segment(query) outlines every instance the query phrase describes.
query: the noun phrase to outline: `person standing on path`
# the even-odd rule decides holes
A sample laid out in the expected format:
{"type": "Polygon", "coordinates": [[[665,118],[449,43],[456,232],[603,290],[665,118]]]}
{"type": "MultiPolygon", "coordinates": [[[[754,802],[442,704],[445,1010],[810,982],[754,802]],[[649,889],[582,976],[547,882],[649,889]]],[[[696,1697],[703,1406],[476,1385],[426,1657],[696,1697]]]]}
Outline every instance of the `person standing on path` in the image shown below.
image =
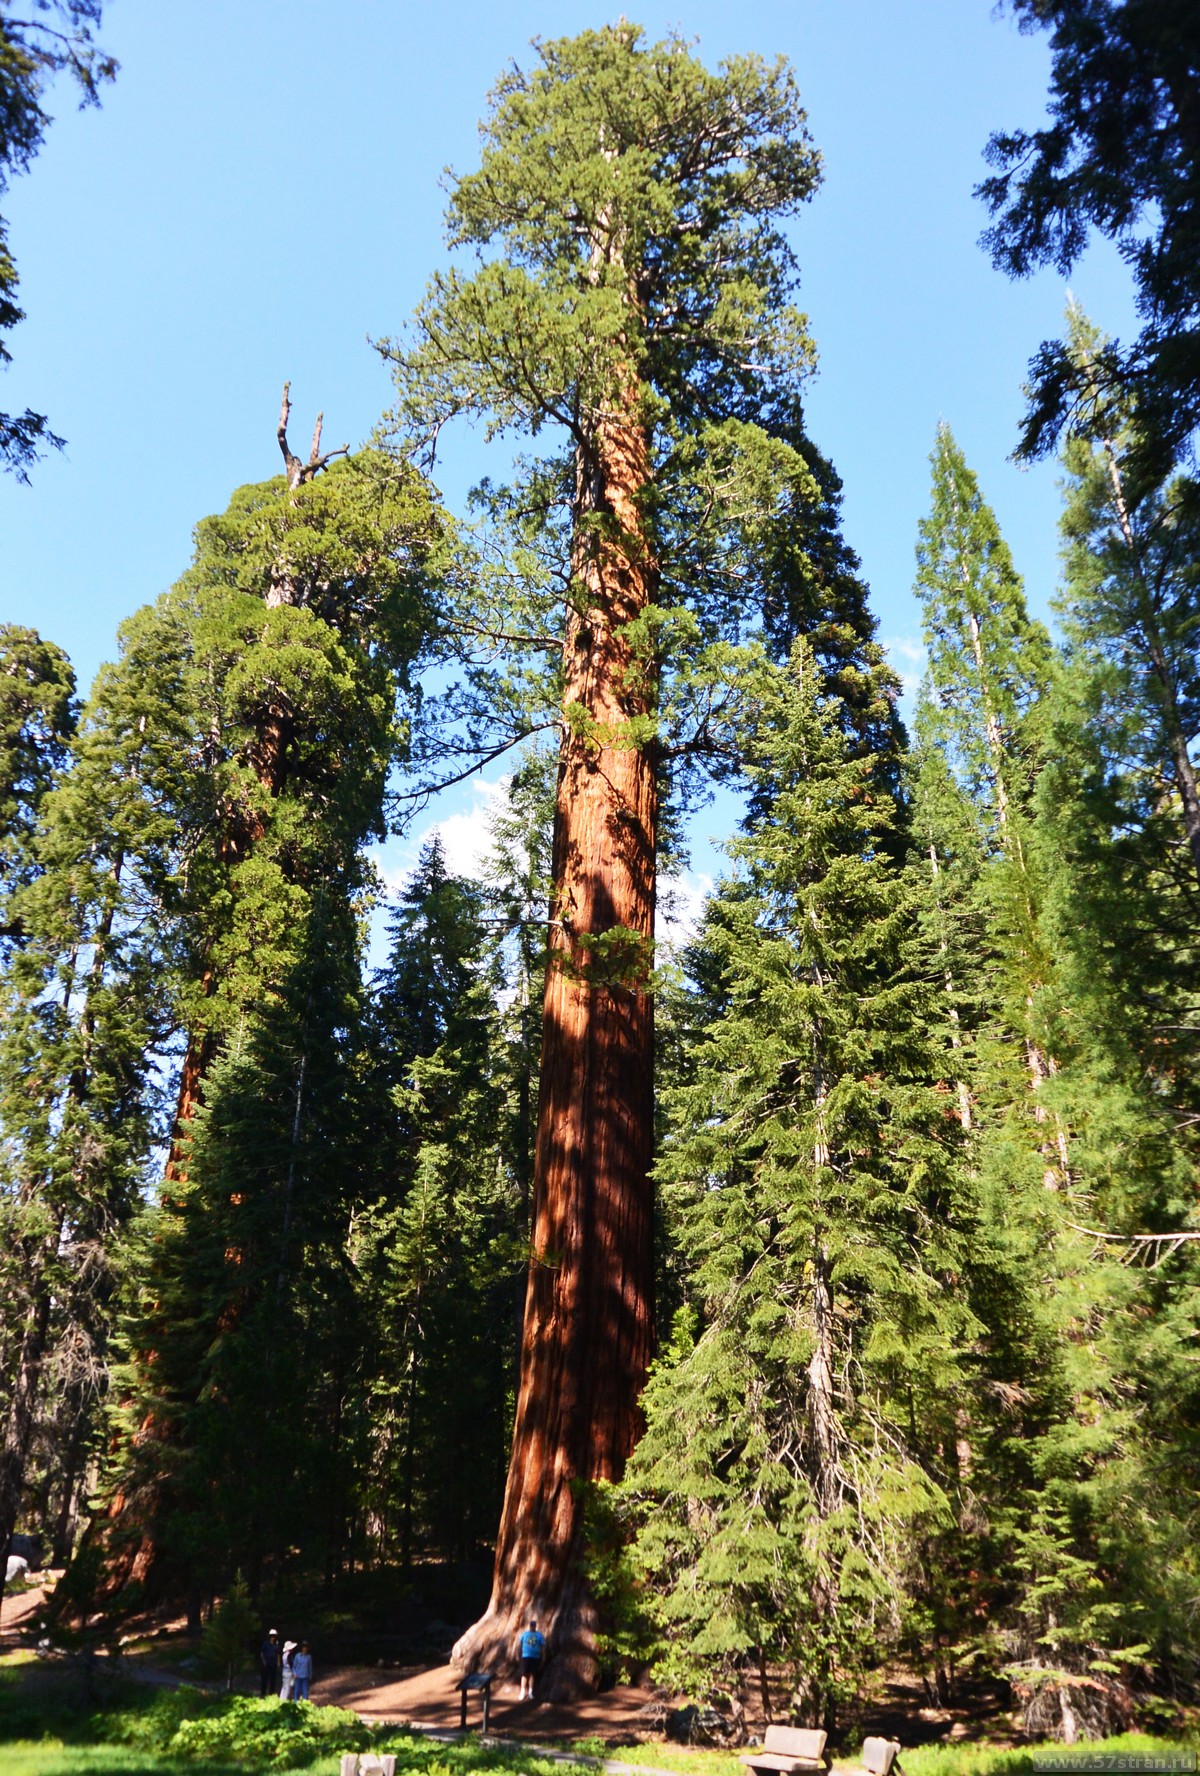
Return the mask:
{"type": "Polygon", "coordinates": [[[544,1656],[545,1639],[538,1629],[536,1620],[531,1618],[525,1631],[521,1634],[519,1646],[521,1670],[519,1700],[533,1700],[536,1679],[544,1656]]]}
{"type": "Polygon", "coordinates": [[[294,1654],[292,1667],[294,1678],[294,1700],[308,1700],[313,1666],[309,1644],[306,1639],[300,1643],[299,1650],[294,1654]]]}
{"type": "Polygon", "coordinates": [[[297,1645],[295,1641],[289,1640],[284,1643],[282,1661],[282,1680],[279,1694],[282,1700],[289,1700],[293,1698],[294,1684],[293,1662],[297,1645]]]}
{"type": "Polygon", "coordinates": [[[271,1628],[260,1649],[260,1697],[264,1698],[275,1693],[279,1678],[280,1643],[277,1630],[271,1628]]]}

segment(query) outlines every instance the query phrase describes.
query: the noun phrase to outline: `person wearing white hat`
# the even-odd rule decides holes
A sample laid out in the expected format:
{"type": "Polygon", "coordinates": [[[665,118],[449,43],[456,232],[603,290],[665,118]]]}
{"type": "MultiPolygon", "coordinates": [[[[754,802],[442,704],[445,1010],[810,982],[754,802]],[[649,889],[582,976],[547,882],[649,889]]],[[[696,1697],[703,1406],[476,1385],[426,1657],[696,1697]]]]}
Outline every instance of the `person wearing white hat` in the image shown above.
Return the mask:
{"type": "Polygon", "coordinates": [[[279,1667],[280,1649],[278,1631],[272,1627],[260,1649],[260,1697],[264,1698],[275,1693],[276,1686],[279,1676],[279,1667]]]}
{"type": "Polygon", "coordinates": [[[280,1691],[281,1699],[288,1700],[292,1699],[294,1687],[293,1657],[298,1644],[293,1639],[284,1642],[282,1661],[282,1681],[280,1691]]]}

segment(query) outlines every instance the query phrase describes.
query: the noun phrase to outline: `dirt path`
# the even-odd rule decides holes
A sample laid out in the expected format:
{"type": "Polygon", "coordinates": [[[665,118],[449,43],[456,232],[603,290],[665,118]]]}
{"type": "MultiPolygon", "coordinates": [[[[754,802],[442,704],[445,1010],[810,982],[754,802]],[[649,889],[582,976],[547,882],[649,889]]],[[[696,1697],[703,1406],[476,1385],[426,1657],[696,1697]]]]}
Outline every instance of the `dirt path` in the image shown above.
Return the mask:
{"type": "Polygon", "coordinates": [[[51,1588],[60,1575],[56,1573],[45,1573],[43,1582],[39,1582],[34,1588],[10,1594],[6,1592],[0,1605],[0,1640],[14,1641],[44,1606],[47,1588],[51,1588]]]}
{"type": "MultiPolygon", "coordinates": [[[[619,1687],[570,1705],[541,1705],[519,1702],[516,1682],[499,1685],[492,1695],[489,1730],[497,1735],[535,1742],[595,1737],[615,1745],[638,1742],[647,1723],[640,1718],[652,1699],[651,1691],[633,1686],[619,1687]]],[[[339,1670],[314,1681],[314,1700],[351,1709],[372,1718],[410,1722],[430,1729],[449,1730],[459,1727],[461,1703],[457,1688],[460,1674],[450,1665],[405,1671],[391,1675],[359,1667],[339,1670]]],[[[479,1725],[483,1714],[478,1696],[469,1697],[468,1721],[473,1728],[479,1725]]]]}

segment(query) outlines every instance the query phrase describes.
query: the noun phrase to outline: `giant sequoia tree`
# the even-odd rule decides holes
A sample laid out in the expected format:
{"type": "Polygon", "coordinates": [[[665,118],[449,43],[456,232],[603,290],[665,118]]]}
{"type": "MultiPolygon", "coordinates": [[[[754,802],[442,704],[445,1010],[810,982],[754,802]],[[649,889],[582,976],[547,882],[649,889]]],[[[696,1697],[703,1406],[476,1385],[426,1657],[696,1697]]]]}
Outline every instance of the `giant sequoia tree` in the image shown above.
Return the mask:
{"type": "Polygon", "coordinates": [[[297,1537],[273,1502],[282,1491],[302,1516],[305,1491],[336,1469],[339,1412],[349,1377],[336,1337],[352,1292],[341,1256],[349,1213],[347,1081],[360,988],[357,917],[372,875],[363,848],[382,831],[386,774],[407,732],[402,712],[410,665],[424,637],[425,570],[439,524],[422,483],[364,451],[324,473],[318,439],[306,464],[286,449],[287,396],[280,429],[288,476],[237,491],[227,512],[198,525],[195,563],[171,591],[124,625],[122,659],[109,678],[127,706],[143,705],[157,769],[146,790],[171,826],[166,908],[175,945],[162,987],[184,1046],[172,1151],[128,1314],[124,1390],[131,1414],[107,1530],[109,1573],[190,1591],[232,1559],[246,1568],[297,1537]],[[322,1342],[321,1383],[306,1392],[311,1417],[289,1411],[285,1387],[263,1389],[285,1359],[284,1333],[302,1328],[322,1342]],[[230,1457],[231,1439],[252,1456],[259,1484],[247,1487],[230,1457]]]}
{"type": "MultiPolygon", "coordinates": [[[[696,754],[718,745],[730,648],[774,599],[780,626],[817,620],[845,563],[834,550],[801,563],[805,526],[827,529],[837,486],[804,440],[797,389],[812,352],[793,299],[794,265],[777,223],[812,193],[819,171],[789,70],[741,56],[710,73],[677,38],[650,47],[627,23],[539,46],[538,66],[505,74],[494,92],[479,171],[455,181],[449,212],[451,244],[477,251],[479,265],[436,277],[407,346],[391,348],[399,383],[398,425],[414,449],[456,415],[484,417],[492,428],[552,438],[550,450],[489,499],[519,546],[508,571],[490,575],[459,624],[518,654],[519,666],[494,690],[492,748],[542,725],[561,732],[535,1178],[534,1226],[516,1427],[490,1610],[457,1646],[459,1660],[510,1662],[518,1620],[532,1611],[550,1629],[552,1689],[593,1681],[595,1612],[579,1569],[581,1483],[618,1476],[639,1430],[637,1400],[653,1344],[651,1217],[652,941],[662,793],[696,754]]],[[[832,624],[827,649],[850,676],[865,624],[832,624]]],[[[489,751],[482,723],[468,737],[489,751]]]]}

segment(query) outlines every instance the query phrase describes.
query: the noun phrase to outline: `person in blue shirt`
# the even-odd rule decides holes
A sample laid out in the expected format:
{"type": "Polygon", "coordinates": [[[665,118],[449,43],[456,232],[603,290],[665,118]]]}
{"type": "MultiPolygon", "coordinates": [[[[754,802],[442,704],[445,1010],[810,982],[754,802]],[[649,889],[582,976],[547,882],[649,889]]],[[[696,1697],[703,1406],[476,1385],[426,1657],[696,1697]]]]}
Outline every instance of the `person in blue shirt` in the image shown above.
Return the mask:
{"type": "Polygon", "coordinates": [[[519,1646],[521,1671],[519,1700],[533,1699],[535,1682],[544,1655],[545,1638],[538,1630],[536,1619],[530,1619],[527,1629],[521,1634],[519,1646]]]}
{"type": "Polygon", "coordinates": [[[308,1700],[313,1666],[312,1658],[308,1641],[301,1641],[299,1650],[294,1654],[292,1665],[294,1680],[293,1697],[297,1700],[308,1700]]]}

